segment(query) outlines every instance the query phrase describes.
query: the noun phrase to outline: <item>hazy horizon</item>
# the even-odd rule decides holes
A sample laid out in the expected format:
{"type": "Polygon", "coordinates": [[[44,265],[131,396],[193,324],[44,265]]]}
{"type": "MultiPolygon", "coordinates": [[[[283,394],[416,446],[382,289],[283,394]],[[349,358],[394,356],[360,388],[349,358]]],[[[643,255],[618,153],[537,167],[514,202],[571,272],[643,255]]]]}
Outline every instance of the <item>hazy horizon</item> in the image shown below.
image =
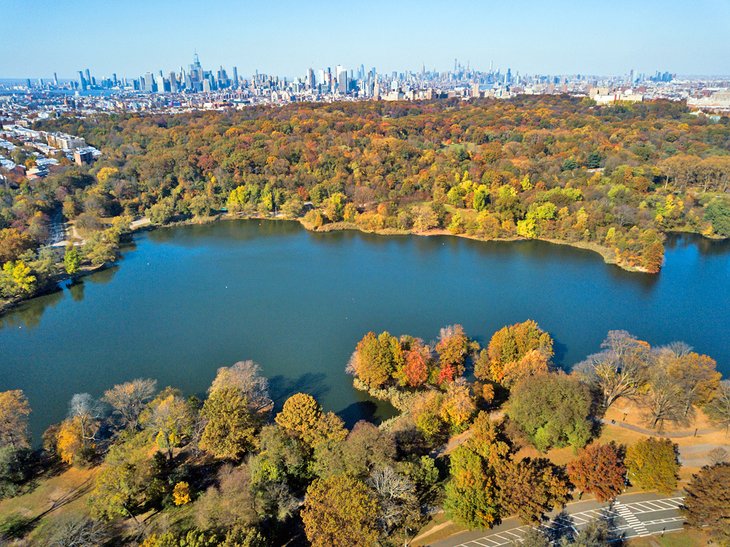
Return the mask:
{"type": "Polygon", "coordinates": [[[122,8],[88,0],[78,0],[72,4],[42,0],[31,5],[21,0],[4,0],[4,39],[0,45],[0,75],[3,79],[50,78],[55,71],[60,78],[73,79],[77,71],[88,68],[96,76],[136,77],[145,72],[168,71],[189,65],[196,50],[207,69],[237,66],[240,75],[249,75],[257,71],[287,77],[301,76],[307,68],[375,66],[380,72],[433,69],[443,72],[453,67],[454,59],[480,70],[511,68],[515,73],[618,75],[630,72],[652,74],[657,70],[686,75],[720,76],[729,74],[730,42],[730,3],[719,0],[701,0],[691,3],[651,0],[641,3],[618,0],[607,9],[605,3],[558,1],[549,3],[526,0],[512,3],[466,2],[454,8],[432,1],[374,2],[346,5],[323,0],[300,4],[285,1],[271,7],[249,2],[217,1],[202,6],[189,0],[148,3],[130,0],[122,8]]]}

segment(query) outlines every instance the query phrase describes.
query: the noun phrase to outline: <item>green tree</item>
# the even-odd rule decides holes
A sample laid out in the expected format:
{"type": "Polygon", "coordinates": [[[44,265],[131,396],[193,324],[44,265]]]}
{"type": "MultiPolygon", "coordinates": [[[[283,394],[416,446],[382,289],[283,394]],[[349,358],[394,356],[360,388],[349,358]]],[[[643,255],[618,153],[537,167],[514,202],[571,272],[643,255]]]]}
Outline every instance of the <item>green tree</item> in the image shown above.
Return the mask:
{"type": "Polygon", "coordinates": [[[66,249],[64,255],[64,266],[65,270],[68,275],[73,276],[79,271],[81,264],[81,255],[77,248],[73,245],[69,245],[66,249]]]}
{"type": "Polygon", "coordinates": [[[0,271],[0,294],[7,297],[25,296],[30,295],[35,291],[37,278],[33,274],[31,269],[27,264],[20,260],[14,262],[10,261],[5,263],[0,271]]]}
{"type": "Polygon", "coordinates": [[[640,441],[628,447],[626,452],[625,463],[628,470],[628,479],[633,485],[645,490],[656,490],[663,493],[671,493],[676,489],[678,476],[679,464],[677,456],[677,446],[668,439],[657,439],[653,437],[640,441]]]}
{"type": "Polygon", "coordinates": [[[223,459],[238,460],[255,446],[255,422],[248,405],[248,399],[238,388],[231,386],[217,389],[211,392],[202,409],[201,416],[207,421],[200,440],[200,447],[212,454],[216,458],[223,459]]]}
{"type": "Polygon", "coordinates": [[[307,538],[314,547],[349,547],[353,545],[376,545],[378,538],[377,522],[378,508],[377,501],[363,482],[344,475],[336,475],[326,479],[316,479],[307,490],[301,515],[307,538]]]}
{"type": "Polygon", "coordinates": [[[530,381],[519,384],[512,391],[507,412],[509,418],[517,424],[539,450],[544,451],[552,447],[560,447],[568,445],[579,448],[585,445],[591,437],[591,396],[587,387],[576,379],[561,373],[549,373],[533,377],[530,381]]]}

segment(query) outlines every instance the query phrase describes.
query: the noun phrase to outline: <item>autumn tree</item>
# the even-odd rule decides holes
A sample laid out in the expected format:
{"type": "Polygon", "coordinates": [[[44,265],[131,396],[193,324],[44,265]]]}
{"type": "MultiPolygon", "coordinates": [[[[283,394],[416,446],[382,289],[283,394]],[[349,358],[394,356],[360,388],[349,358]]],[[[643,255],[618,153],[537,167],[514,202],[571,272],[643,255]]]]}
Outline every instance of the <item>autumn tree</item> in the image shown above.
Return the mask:
{"type": "Polygon", "coordinates": [[[470,386],[463,378],[460,378],[449,384],[441,402],[440,415],[443,421],[451,426],[453,431],[458,432],[463,430],[476,410],[476,406],[472,396],[470,386]]]}
{"type": "Polygon", "coordinates": [[[465,368],[465,362],[468,352],[468,339],[465,333],[463,326],[457,324],[445,327],[440,330],[439,340],[435,347],[437,353],[439,358],[439,374],[438,378],[440,384],[452,382],[457,378],[463,375],[465,368]]]}
{"type": "Polygon", "coordinates": [[[553,341],[548,333],[539,328],[536,322],[532,320],[527,321],[504,327],[495,333],[490,340],[487,350],[490,363],[490,369],[488,375],[486,370],[481,370],[478,378],[484,380],[493,380],[499,382],[503,380],[505,365],[521,360],[531,350],[538,350],[549,360],[553,355],[553,341]]]}
{"type": "Polygon", "coordinates": [[[668,439],[658,439],[651,437],[629,446],[626,451],[625,464],[628,470],[628,479],[633,485],[645,490],[656,490],[662,493],[670,493],[676,490],[679,466],[677,455],[677,446],[668,439]]]}
{"type": "Polygon", "coordinates": [[[560,447],[568,445],[579,448],[585,445],[591,436],[591,397],[587,387],[574,378],[561,373],[550,373],[537,376],[529,381],[517,385],[511,393],[507,414],[524,432],[538,449],[544,451],[554,446],[560,447]]]}
{"type": "Polygon", "coordinates": [[[376,499],[364,483],[344,475],[338,475],[325,479],[316,479],[307,490],[301,515],[307,538],[313,546],[332,547],[358,545],[373,545],[377,543],[378,537],[377,521],[379,508],[376,499]]]}
{"type": "Polygon", "coordinates": [[[396,375],[401,385],[412,387],[419,387],[423,385],[428,381],[431,357],[429,348],[423,345],[421,340],[415,339],[410,343],[410,347],[403,354],[403,365],[397,370],[396,375]]]}
{"type": "Polygon", "coordinates": [[[282,411],[277,414],[275,418],[276,423],[285,430],[299,438],[306,444],[313,447],[320,442],[331,439],[344,439],[347,433],[343,423],[334,413],[330,412],[325,413],[317,401],[310,395],[301,393],[290,396],[283,406],[282,411]]]}
{"type": "Polygon", "coordinates": [[[563,470],[544,458],[533,459],[528,457],[519,461],[512,461],[503,467],[497,475],[497,479],[503,496],[503,509],[509,514],[516,514],[525,523],[539,523],[545,515],[556,507],[563,507],[570,498],[570,484],[563,470]]]}
{"type": "Polygon", "coordinates": [[[626,331],[609,331],[606,338],[601,345],[604,351],[590,356],[584,361],[575,366],[574,370],[601,394],[603,408],[608,409],[618,398],[630,398],[635,396],[648,379],[648,367],[650,363],[650,347],[648,343],[637,339],[626,331]]]}
{"type": "Polygon", "coordinates": [[[599,502],[606,502],[613,499],[622,492],[625,486],[626,469],[624,463],[624,448],[612,442],[607,444],[594,443],[581,450],[577,458],[568,463],[567,469],[570,480],[575,487],[583,493],[587,492],[593,494],[599,502]]]}
{"type": "Polygon", "coordinates": [[[248,399],[238,388],[231,385],[227,387],[221,387],[212,391],[206,400],[201,411],[201,416],[206,422],[200,441],[200,447],[207,451],[217,458],[222,459],[237,460],[254,447],[255,439],[255,421],[249,407],[248,399]]]}
{"type": "Polygon", "coordinates": [[[682,405],[681,411],[683,419],[688,419],[694,405],[703,405],[707,403],[713,398],[721,380],[722,376],[716,369],[716,361],[710,357],[693,352],[688,345],[674,343],[657,350],[659,365],[666,367],[669,379],[677,385],[682,405]]]}
{"type": "Polygon", "coordinates": [[[156,381],[149,379],[135,379],[135,380],[116,385],[104,393],[103,400],[113,408],[115,413],[119,416],[122,426],[126,428],[137,429],[139,417],[147,403],[152,400],[156,390],[156,381]]]}
{"type": "Polygon", "coordinates": [[[12,390],[8,391],[0,392],[0,446],[8,446],[14,450],[24,448],[28,448],[30,444],[28,433],[28,417],[31,413],[31,409],[27,399],[22,390],[12,390]]]}
{"type": "Polygon", "coordinates": [[[348,369],[369,388],[378,388],[384,385],[403,362],[403,354],[398,339],[386,332],[377,335],[373,332],[368,332],[357,345],[348,365],[348,369]]]}
{"type": "Polygon", "coordinates": [[[688,525],[708,530],[712,537],[722,545],[730,542],[730,521],[728,517],[728,507],[730,507],[730,463],[719,463],[712,466],[705,466],[697,473],[693,475],[692,479],[685,489],[686,493],[681,511],[688,525]]]}
{"type": "Polygon", "coordinates": [[[548,373],[550,370],[550,364],[548,356],[540,350],[530,350],[517,361],[513,361],[506,363],[503,369],[503,374],[501,382],[505,387],[510,388],[521,382],[529,379],[532,377],[548,373]]]}

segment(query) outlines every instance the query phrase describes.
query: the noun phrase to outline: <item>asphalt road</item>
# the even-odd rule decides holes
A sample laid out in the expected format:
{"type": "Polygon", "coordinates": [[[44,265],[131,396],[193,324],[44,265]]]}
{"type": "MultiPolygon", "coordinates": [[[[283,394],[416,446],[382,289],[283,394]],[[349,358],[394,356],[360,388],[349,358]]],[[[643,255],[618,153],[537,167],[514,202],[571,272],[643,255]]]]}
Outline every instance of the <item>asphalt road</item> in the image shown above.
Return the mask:
{"type": "MultiPolygon", "coordinates": [[[[606,519],[611,523],[613,530],[627,538],[638,537],[679,530],[683,527],[683,520],[677,508],[683,503],[680,496],[668,497],[642,493],[621,495],[613,504],[600,504],[594,501],[575,502],[567,505],[561,513],[551,515],[551,520],[540,527],[558,534],[578,531],[594,520],[600,518],[606,519]]],[[[465,532],[454,535],[447,539],[432,543],[433,547],[495,547],[506,546],[518,543],[529,527],[512,517],[490,531],[465,532]]]]}

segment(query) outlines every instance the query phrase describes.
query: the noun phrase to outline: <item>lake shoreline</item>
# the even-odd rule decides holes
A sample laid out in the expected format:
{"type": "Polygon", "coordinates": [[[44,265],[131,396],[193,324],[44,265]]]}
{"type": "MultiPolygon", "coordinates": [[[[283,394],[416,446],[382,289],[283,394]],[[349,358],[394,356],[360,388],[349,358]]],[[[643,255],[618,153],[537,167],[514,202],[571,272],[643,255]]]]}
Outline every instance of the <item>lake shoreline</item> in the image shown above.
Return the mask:
{"type": "MultiPolygon", "coordinates": [[[[317,229],[307,224],[302,217],[296,218],[273,217],[264,215],[242,215],[230,213],[220,213],[213,215],[176,221],[165,225],[157,225],[145,223],[130,228],[130,235],[140,232],[157,230],[163,228],[212,224],[220,221],[253,220],[298,222],[307,232],[324,233],[338,231],[355,231],[382,236],[392,236],[396,235],[425,237],[440,236],[454,237],[483,242],[543,241],[547,243],[591,251],[601,256],[605,264],[612,265],[629,272],[656,275],[641,267],[624,265],[618,262],[614,252],[609,248],[591,242],[571,241],[538,237],[530,239],[519,236],[492,238],[486,239],[476,235],[464,234],[456,234],[444,229],[420,231],[389,228],[378,230],[367,230],[352,222],[344,221],[326,224],[317,229]]],[[[117,264],[117,260],[100,266],[86,268],[73,276],[66,274],[60,274],[54,278],[52,286],[28,298],[18,298],[0,302],[0,317],[19,306],[36,298],[63,290],[63,282],[69,280],[74,282],[94,273],[104,270],[117,264]]],[[[666,233],[695,234],[712,241],[721,241],[727,238],[717,237],[709,237],[703,234],[686,230],[671,230],[666,233]]]]}

